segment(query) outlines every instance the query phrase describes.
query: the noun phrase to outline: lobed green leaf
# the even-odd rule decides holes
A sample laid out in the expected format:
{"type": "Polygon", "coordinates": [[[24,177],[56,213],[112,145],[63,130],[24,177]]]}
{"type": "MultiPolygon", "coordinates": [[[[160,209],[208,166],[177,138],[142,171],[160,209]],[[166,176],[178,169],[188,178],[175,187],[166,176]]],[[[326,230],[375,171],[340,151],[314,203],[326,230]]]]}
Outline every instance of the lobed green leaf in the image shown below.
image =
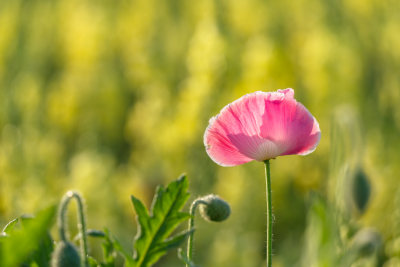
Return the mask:
{"type": "Polygon", "coordinates": [[[184,241],[188,233],[186,232],[170,238],[168,238],[180,223],[190,218],[189,214],[180,211],[186,202],[189,196],[187,191],[188,183],[186,176],[182,176],[177,180],[170,183],[165,189],[161,186],[157,188],[153,201],[151,209],[149,214],[142,202],[133,196],[131,198],[134,207],[137,214],[138,230],[135,240],[134,248],[135,252],[132,264],[133,267],[147,267],[153,264],[171,248],[175,248],[184,241]]]}

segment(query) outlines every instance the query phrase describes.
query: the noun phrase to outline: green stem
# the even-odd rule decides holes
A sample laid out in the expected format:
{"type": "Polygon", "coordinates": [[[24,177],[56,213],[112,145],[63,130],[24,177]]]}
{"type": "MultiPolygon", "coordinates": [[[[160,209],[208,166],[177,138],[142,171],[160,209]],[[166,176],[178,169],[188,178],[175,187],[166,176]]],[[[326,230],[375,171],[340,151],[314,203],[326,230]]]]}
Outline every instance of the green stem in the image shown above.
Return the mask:
{"type": "Polygon", "coordinates": [[[72,198],[76,199],[78,207],[77,212],[79,222],[78,227],[80,234],[80,246],[81,260],[82,266],[88,267],[89,266],[87,258],[88,253],[88,249],[86,233],[86,227],[84,211],[84,207],[82,197],[76,192],[72,191],[68,191],[63,198],[60,204],[58,219],[59,233],[62,241],[67,242],[67,226],[66,213],[69,203],[72,198]]]}
{"type": "Polygon", "coordinates": [[[266,190],[267,210],[267,236],[266,259],[267,267],[271,267],[272,265],[272,211],[271,190],[271,182],[270,167],[270,163],[269,159],[264,161],[265,165],[266,185],[266,190]]]}
{"type": "MultiPolygon", "coordinates": [[[[196,210],[199,204],[202,204],[207,205],[207,202],[204,201],[200,199],[196,199],[191,205],[190,209],[190,213],[191,217],[189,221],[189,229],[187,230],[191,231],[189,235],[187,249],[187,258],[190,263],[192,261],[193,249],[194,231],[193,232],[194,226],[194,219],[196,210]]],[[[186,267],[190,267],[189,264],[186,264],[186,267]]]]}

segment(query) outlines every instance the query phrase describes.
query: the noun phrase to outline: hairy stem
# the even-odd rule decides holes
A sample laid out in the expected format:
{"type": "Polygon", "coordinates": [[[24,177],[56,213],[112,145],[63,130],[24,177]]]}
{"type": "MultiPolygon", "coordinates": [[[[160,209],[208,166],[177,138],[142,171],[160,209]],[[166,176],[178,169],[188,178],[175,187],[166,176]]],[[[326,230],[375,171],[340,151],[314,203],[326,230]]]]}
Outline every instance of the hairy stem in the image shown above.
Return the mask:
{"type": "MultiPolygon", "coordinates": [[[[191,231],[189,235],[187,249],[187,257],[190,263],[192,261],[193,249],[194,231],[193,232],[194,226],[194,219],[196,210],[199,204],[201,204],[208,205],[206,204],[208,203],[201,199],[196,199],[191,205],[190,209],[190,213],[191,217],[189,221],[189,229],[187,230],[191,231]]],[[[186,266],[186,267],[190,267],[187,263],[186,266]]]]}
{"type": "Polygon", "coordinates": [[[267,211],[267,236],[266,255],[266,259],[267,267],[271,267],[272,265],[272,211],[271,190],[271,182],[270,167],[270,163],[269,159],[264,161],[265,165],[266,185],[266,189],[267,211]]]}
{"type": "Polygon", "coordinates": [[[81,240],[80,241],[80,250],[81,256],[82,266],[87,267],[89,266],[87,258],[88,252],[87,240],[86,233],[86,226],[84,210],[83,200],[79,193],[72,191],[68,191],[64,196],[60,204],[58,218],[58,224],[60,237],[62,241],[67,242],[67,224],[66,213],[70,200],[74,198],[76,199],[78,207],[77,211],[78,221],[79,221],[78,226],[79,231],[81,240]]]}

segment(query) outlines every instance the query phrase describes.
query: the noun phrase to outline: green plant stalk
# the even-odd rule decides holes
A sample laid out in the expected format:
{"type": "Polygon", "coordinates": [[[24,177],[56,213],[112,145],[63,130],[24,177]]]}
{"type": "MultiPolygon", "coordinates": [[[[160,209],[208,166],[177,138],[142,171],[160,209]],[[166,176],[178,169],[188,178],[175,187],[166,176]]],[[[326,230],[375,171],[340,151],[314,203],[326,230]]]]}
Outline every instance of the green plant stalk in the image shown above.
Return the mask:
{"type": "Polygon", "coordinates": [[[270,160],[266,160],[264,161],[265,165],[266,185],[266,190],[267,212],[267,235],[266,256],[266,263],[267,267],[271,267],[272,265],[272,215],[271,186],[270,164],[270,160]]]}
{"type": "MultiPolygon", "coordinates": [[[[191,217],[189,221],[189,223],[188,230],[191,231],[189,235],[187,249],[187,259],[190,261],[188,262],[192,261],[194,236],[194,230],[193,232],[194,226],[194,222],[195,214],[197,207],[201,204],[207,205],[207,202],[204,201],[200,199],[196,199],[191,205],[190,209],[190,213],[191,217]]],[[[190,267],[187,263],[186,266],[186,267],[190,267]]]]}
{"type": "Polygon", "coordinates": [[[78,222],[78,227],[80,234],[80,244],[81,262],[82,266],[88,267],[89,265],[87,257],[88,253],[88,249],[86,231],[86,225],[85,218],[83,201],[81,196],[76,192],[72,191],[68,191],[65,195],[61,201],[59,211],[58,220],[58,224],[60,237],[62,241],[67,242],[67,226],[66,213],[69,203],[72,198],[75,198],[78,206],[77,213],[79,224],[78,222]]]}

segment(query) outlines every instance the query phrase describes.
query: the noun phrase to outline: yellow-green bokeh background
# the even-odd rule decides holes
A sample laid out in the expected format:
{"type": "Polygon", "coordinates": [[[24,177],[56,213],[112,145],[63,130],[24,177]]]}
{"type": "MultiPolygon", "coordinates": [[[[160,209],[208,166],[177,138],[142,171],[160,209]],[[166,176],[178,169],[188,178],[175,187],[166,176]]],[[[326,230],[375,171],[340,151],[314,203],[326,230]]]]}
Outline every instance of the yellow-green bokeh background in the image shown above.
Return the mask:
{"type": "MultiPolygon", "coordinates": [[[[222,224],[209,224],[198,219],[195,260],[199,265],[209,267],[245,267],[262,266],[265,246],[265,196],[262,164],[255,162],[232,168],[222,168],[209,159],[203,147],[203,134],[209,119],[228,103],[247,93],[259,90],[268,91],[290,87],[294,88],[296,98],[306,106],[320,123],[322,138],[317,150],[309,156],[285,156],[272,161],[273,204],[275,213],[274,266],[335,266],[303,263],[303,244],[308,242],[305,235],[310,191],[316,191],[335,207],[343,209],[341,184],[355,169],[362,168],[371,182],[371,198],[365,213],[353,217],[354,223],[361,227],[375,227],[387,245],[400,234],[400,12],[400,3],[395,0],[328,0],[294,1],[230,0],[168,1],[146,0],[1,0],[0,9],[0,223],[5,224],[9,220],[23,213],[33,213],[51,203],[56,203],[67,189],[78,189],[86,199],[89,227],[100,229],[106,225],[128,248],[135,233],[134,213],[128,197],[133,194],[149,205],[156,185],[168,183],[183,172],[188,174],[192,198],[209,193],[217,193],[232,204],[232,217],[222,224]]],[[[156,266],[181,266],[173,253],[156,266]]]]}

